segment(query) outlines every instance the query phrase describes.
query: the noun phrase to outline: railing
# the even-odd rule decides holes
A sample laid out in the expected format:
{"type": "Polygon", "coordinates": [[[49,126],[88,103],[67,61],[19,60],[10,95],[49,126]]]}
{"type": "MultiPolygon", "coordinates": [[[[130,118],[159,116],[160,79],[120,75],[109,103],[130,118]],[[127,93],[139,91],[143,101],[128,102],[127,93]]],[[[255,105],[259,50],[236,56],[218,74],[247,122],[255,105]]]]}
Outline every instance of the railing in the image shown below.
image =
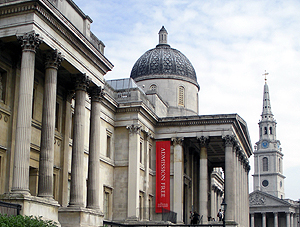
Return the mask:
{"type": "Polygon", "coordinates": [[[1,201],[0,202],[0,214],[7,214],[9,216],[14,215],[18,215],[20,214],[21,206],[22,205],[17,204],[9,203],[1,201]]]}
{"type": "Polygon", "coordinates": [[[103,226],[106,227],[150,227],[154,226],[165,227],[199,227],[217,227],[222,226],[224,225],[219,223],[201,224],[192,225],[186,224],[188,225],[178,224],[171,224],[173,223],[165,224],[159,223],[155,224],[153,223],[149,224],[143,223],[139,223],[131,224],[133,223],[127,224],[123,224],[114,222],[104,221],[103,222],[103,226]]]}

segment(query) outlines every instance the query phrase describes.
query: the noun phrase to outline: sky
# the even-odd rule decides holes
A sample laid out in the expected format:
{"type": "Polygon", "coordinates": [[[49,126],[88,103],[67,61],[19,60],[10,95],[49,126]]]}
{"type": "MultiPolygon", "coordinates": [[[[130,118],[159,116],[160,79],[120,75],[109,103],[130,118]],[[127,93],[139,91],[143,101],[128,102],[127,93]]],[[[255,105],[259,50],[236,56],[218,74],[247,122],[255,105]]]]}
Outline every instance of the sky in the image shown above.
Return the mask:
{"type": "MultiPolygon", "coordinates": [[[[300,199],[300,145],[300,50],[300,1],[285,0],[150,0],[74,0],[77,5],[88,15],[93,19],[91,30],[105,45],[105,56],[114,64],[114,69],[105,75],[106,80],[129,77],[132,68],[137,59],[148,50],[154,48],[158,43],[158,33],[163,24],[168,32],[168,43],[174,48],[182,52],[191,62],[195,69],[200,87],[199,98],[199,115],[214,114],[238,113],[246,122],[249,130],[252,148],[259,139],[258,123],[261,117],[263,100],[264,72],[268,72],[267,81],[269,86],[272,111],[277,122],[277,139],[281,142],[285,180],[285,197],[296,200],[300,199]]],[[[253,155],[250,159],[251,169],[249,176],[250,192],[252,191],[253,155]]]]}

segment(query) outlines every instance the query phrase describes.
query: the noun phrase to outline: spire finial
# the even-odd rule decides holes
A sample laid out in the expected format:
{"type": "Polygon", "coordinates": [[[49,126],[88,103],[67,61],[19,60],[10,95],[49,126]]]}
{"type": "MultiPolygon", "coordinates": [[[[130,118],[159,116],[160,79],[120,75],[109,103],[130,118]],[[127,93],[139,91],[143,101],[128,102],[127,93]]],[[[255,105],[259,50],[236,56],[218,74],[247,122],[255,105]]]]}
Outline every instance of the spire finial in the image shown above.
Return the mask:
{"type": "Polygon", "coordinates": [[[266,69],[264,74],[261,74],[265,76],[265,83],[267,83],[267,75],[270,74],[266,72],[266,69]]]}

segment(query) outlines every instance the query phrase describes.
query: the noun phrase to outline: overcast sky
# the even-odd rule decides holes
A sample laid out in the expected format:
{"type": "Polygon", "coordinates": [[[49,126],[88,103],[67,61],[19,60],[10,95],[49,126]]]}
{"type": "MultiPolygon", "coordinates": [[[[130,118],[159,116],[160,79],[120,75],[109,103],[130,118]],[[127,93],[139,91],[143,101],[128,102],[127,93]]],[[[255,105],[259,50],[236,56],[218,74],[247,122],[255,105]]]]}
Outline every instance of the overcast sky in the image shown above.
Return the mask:
{"type": "MultiPolygon", "coordinates": [[[[298,200],[300,196],[300,151],[299,147],[300,137],[300,7],[300,1],[285,0],[279,1],[249,0],[245,1],[237,0],[143,0],[74,0],[83,11],[93,19],[91,30],[106,45],[105,55],[114,65],[114,69],[105,76],[105,80],[120,78],[128,78],[135,62],[144,52],[155,47],[158,43],[158,32],[163,24],[168,32],[168,43],[174,48],[182,52],[191,62],[196,70],[200,91],[200,115],[215,114],[238,113],[247,123],[253,148],[258,139],[258,123],[262,112],[264,77],[265,70],[269,73],[268,82],[270,93],[272,111],[277,122],[277,139],[281,141],[282,151],[284,155],[285,194],[287,198],[298,200]]],[[[253,157],[251,157],[250,192],[252,191],[253,157]]]]}

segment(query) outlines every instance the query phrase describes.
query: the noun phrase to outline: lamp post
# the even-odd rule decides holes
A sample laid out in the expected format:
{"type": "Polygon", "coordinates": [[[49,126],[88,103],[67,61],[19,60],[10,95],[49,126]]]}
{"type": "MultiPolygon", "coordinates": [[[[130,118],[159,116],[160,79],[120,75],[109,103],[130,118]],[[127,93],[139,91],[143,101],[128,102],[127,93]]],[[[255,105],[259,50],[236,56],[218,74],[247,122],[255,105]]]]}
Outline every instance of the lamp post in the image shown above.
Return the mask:
{"type": "Polygon", "coordinates": [[[221,204],[221,208],[223,212],[223,227],[225,227],[225,214],[227,206],[226,201],[225,203],[225,198],[223,198],[223,200],[221,204]]]}

